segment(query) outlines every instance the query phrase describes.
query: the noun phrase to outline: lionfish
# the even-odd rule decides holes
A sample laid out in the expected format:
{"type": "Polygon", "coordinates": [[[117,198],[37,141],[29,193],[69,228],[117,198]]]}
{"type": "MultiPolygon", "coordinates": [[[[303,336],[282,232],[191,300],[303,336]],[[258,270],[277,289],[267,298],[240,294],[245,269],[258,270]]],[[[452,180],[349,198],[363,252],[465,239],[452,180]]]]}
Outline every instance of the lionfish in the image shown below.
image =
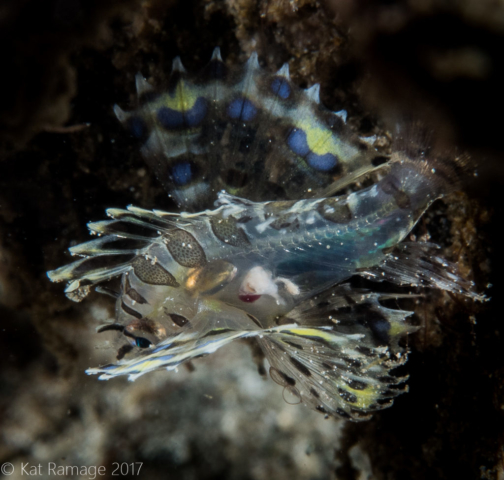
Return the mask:
{"type": "Polygon", "coordinates": [[[217,47],[207,67],[191,80],[177,56],[166,89],[157,91],[139,73],[136,77],[138,107],[128,113],[115,105],[116,116],[140,143],[143,156],[183,213],[174,213],[133,207],[107,209],[109,220],[88,223],[88,228],[100,237],[68,249],[82,259],[47,273],[52,282],[67,281],[66,296],[80,302],[94,286],[113,279],[120,280],[119,292],[100,284],[96,290],[116,297],[115,320],[96,329],[100,332],[115,330],[123,340],[116,363],[86,370],[105,379],[127,374],[130,380],[157,369],[173,370],[189,360],[209,354],[237,339],[255,338],[270,365],[270,376],[295,403],[303,403],[325,415],[361,420],[392,404],[395,397],[405,390],[405,378],[392,371],[407,360],[403,338],[418,328],[409,323],[410,311],[384,306],[384,301],[406,295],[356,287],[349,279],[356,276],[403,286],[432,287],[478,299],[471,282],[458,277],[455,266],[440,257],[438,247],[428,243],[404,241],[431,203],[456,189],[459,166],[417,152],[400,133],[388,162],[375,167],[377,152],[369,138],[361,138],[346,124],[346,111],[332,112],[320,104],[318,83],[305,91],[291,83],[287,63],[274,75],[261,70],[255,52],[242,67],[227,68],[217,47]]]}

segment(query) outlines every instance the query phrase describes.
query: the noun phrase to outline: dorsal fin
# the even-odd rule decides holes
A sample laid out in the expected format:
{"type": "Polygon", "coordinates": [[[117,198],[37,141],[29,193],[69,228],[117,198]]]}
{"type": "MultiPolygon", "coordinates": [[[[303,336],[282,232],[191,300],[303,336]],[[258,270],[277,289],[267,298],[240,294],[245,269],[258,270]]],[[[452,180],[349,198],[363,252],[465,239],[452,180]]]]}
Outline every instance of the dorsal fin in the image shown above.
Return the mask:
{"type": "Polygon", "coordinates": [[[244,65],[228,69],[222,60],[219,47],[213,51],[209,65],[193,81],[183,67],[180,57],[174,59],[167,90],[153,88],[138,74],[136,80],[140,106],[137,110],[126,112],[117,106],[113,109],[118,118],[142,144],[141,151],[146,160],[181,209],[189,211],[202,210],[213,204],[217,192],[223,189],[234,195],[255,200],[297,199],[319,196],[330,184],[372,170],[373,146],[368,146],[345,124],[346,112],[331,112],[320,105],[320,85],[316,84],[304,91],[290,82],[288,62],[273,75],[260,68],[257,53],[252,53],[244,65]]]}

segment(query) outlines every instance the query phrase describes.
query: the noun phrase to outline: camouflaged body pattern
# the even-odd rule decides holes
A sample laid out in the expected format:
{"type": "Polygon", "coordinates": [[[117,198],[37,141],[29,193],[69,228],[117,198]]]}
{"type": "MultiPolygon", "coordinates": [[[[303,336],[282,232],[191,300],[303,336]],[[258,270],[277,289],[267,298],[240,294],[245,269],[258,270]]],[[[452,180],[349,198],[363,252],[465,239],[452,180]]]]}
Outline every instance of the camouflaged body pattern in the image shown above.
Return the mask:
{"type": "Polygon", "coordinates": [[[386,308],[379,301],[399,297],[356,289],[344,282],[356,274],[404,285],[431,286],[472,296],[471,285],[456,276],[454,266],[440,259],[433,245],[400,244],[430,204],[445,193],[448,184],[425,162],[396,153],[384,177],[366,189],[324,199],[324,193],[338,189],[372,168],[373,150],[348,130],[343,120],[344,113],[335,114],[318,105],[318,86],[302,91],[291,84],[286,66],[274,75],[260,71],[255,54],[242,68],[227,70],[216,49],[209,65],[196,79],[189,81],[179,60],[175,60],[167,91],[157,92],[138,75],[139,108],[127,113],[115,106],[116,115],[142,143],[142,153],[183,210],[208,209],[196,214],[149,211],[134,207],[107,210],[110,220],[88,224],[91,231],[101,238],[70,248],[71,253],[84,258],[47,274],[52,281],[67,281],[67,297],[80,302],[94,285],[119,277],[115,320],[98,331],[118,330],[126,341],[118,354],[119,363],[88,370],[104,379],[126,374],[131,379],[160,368],[174,369],[183,362],[210,353],[238,338],[256,337],[271,366],[270,375],[295,402],[302,402],[323,413],[358,420],[391,404],[404,387],[405,378],[392,375],[391,370],[406,361],[406,352],[398,340],[415,329],[405,321],[411,312],[386,308]],[[217,192],[221,190],[216,207],[212,209],[217,192]]]}

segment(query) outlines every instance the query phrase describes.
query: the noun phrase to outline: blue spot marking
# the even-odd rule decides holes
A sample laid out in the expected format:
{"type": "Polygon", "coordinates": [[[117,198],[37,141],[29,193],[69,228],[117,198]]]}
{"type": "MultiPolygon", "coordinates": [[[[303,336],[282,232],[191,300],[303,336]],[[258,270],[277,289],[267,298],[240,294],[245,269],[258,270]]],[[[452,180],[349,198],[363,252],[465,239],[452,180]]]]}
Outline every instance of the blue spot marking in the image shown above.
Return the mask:
{"type": "Polygon", "coordinates": [[[177,129],[183,127],[194,127],[200,124],[205,117],[207,112],[207,104],[204,98],[199,97],[192,108],[187,111],[183,112],[171,109],[167,107],[162,107],[158,110],[157,115],[158,120],[165,129],[170,130],[177,129]]]}
{"type": "Polygon", "coordinates": [[[168,130],[182,127],[184,124],[184,117],[183,113],[166,107],[161,107],[157,113],[157,117],[162,126],[168,130]]]}
{"type": "Polygon", "coordinates": [[[284,79],[279,77],[275,77],[271,84],[271,88],[272,92],[280,97],[285,100],[291,95],[291,88],[288,82],[284,79]]]}
{"type": "Polygon", "coordinates": [[[143,138],[144,136],[147,132],[147,127],[145,123],[141,117],[133,116],[131,117],[130,117],[128,121],[128,125],[129,129],[134,136],[139,139],[143,138]]]}
{"type": "Polygon", "coordinates": [[[390,334],[389,336],[391,326],[389,322],[385,319],[374,318],[370,320],[369,325],[371,329],[377,338],[383,343],[388,343],[390,340],[390,334]]]}
{"type": "Polygon", "coordinates": [[[198,97],[193,107],[185,113],[185,121],[188,127],[194,127],[200,124],[205,117],[207,112],[207,104],[204,98],[198,97]]]}
{"type": "Polygon", "coordinates": [[[183,186],[190,182],[192,178],[192,168],[190,162],[181,162],[174,165],[172,169],[172,176],[174,183],[178,185],[183,186]]]}
{"type": "Polygon", "coordinates": [[[293,152],[302,157],[306,156],[310,153],[310,149],[307,142],[307,138],[305,132],[299,129],[293,129],[289,135],[287,139],[287,143],[289,147],[293,152]]]}
{"type": "Polygon", "coordinates": [[[337,158],[334,154],[329,153],[322,155],[318,155],[310,152],[307,156],[306,159],[309,166],[316,170],[320,171],[327,172],[333,169],[337,164],[337,158]]]}
{"type": "Polygon", "coordinates": [[[240,98],[232,101],[229,105],[227,111],[229,117],[240,120],[245,121],[251,121],[255,117],[257,113],[257,109],[254,104],[250,101],[244,98],[240,98]]]}

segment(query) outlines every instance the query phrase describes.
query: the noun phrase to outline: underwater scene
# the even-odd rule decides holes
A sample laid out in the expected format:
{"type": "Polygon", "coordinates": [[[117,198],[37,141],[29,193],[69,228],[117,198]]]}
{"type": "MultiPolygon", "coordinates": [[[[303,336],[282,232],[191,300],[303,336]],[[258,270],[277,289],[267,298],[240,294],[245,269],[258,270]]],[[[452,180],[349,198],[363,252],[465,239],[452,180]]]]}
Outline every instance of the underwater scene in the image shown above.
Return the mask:
{"type": "Polygon", "coordinates": [[[498,302],[502,256],[499,246],[503,149],[497,112],[504,106],[502,57],[504,8],[491,2],[347,2],[303,0],[143,1],[6,1],[0,21],[6,87],[0,113],[0,342],[3,352],[0,373],[0,474],[2,478],[337,479],[504,479],[504,355],[498,302]]]}

